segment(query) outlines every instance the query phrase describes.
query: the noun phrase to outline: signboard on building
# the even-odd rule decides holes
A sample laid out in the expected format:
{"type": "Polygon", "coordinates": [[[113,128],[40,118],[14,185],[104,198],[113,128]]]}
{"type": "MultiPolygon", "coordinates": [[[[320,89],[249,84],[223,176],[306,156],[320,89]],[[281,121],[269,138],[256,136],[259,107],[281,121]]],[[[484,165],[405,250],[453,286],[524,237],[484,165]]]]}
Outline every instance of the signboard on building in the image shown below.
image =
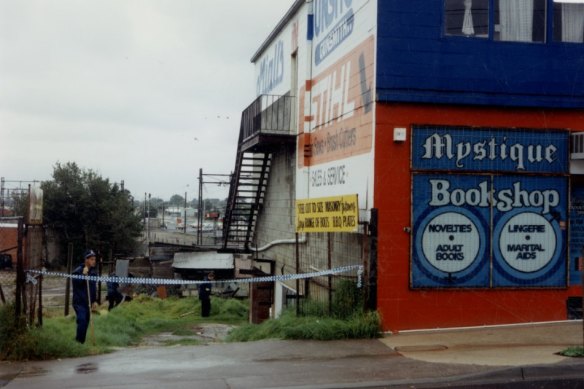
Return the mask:
{"type": "Polygon", "coordinates": [[[299,100],[298,120],[299,126],[298,149],[297,198],[306,198],[334,196],[346,193],[358,193],[361,210],[370,207],[373,202],[373,152],[375,73],[375,37],[376,15],[375,2],[355,2],[351,0],[315,0],[314,6],[312,43],[309,47],[311,68],[297,93],[299,100]]]}
{"type": "Polygon", "coordinates": [[[351,195],[309,199],[299,200],[296,201],[296,232],[357,232],[359,219],[358,195],[351,195]]]}
{"type": "Polygon", "coordinates": [[[514,129],[506,130],[494,129],[416,127],[413,139],[412,168],[423,170],[441,170],[460,171],[562,173],[567,172],[569,152],[568,145],[568,133],[564,131],[541,131],[514,129]]]}
{"type": "Polygon", "coordinates": [[[562,174],[567,171],[567,133],[524,130],[467,129],[463,131],[457,128],[414,128],[412,164],[414,169],[425,170],[413,176],[413,224],[412,287],[543,287],[566,286],[566,272],[568,181],[562,174]],[[524,172],[546,172],[553,175],[541,176],[517,174],[524,172]],[[466,170],[474,174],[464,174],[466,170]]]}

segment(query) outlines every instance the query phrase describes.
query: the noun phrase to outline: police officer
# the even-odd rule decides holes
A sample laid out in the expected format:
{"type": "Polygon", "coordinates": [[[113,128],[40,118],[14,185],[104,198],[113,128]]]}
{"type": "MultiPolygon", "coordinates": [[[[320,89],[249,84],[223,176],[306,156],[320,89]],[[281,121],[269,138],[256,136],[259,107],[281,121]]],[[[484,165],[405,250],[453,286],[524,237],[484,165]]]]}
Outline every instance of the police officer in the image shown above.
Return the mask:
{"type": "Polygon", "coordinates": [[[113,273],[109,275],[111,279],[112,277],[112,281],[107,282],[107,299],[109,303],[108,310],[112,310],[116,306],[120,304],[125,298],[119,290],[120,285],[117,279],[117,274],[113,273]]]}
{"type": "Polygon", "coordinates": [[[199,284],[199,299],[201,302],[201,317],[209,317],[210,315],[211,305],[210,298],[212,287],[212,282],[215,277],[214,273],[210,272],[205,279],[207,281],[211,281],[211,282],[207,282],[199,284]]]}
{"type": "MultiPolygon", "coordinates": [[[[95,311],[97,306],[96,301],[96,281],[92,281],[81,279],[72,279],[73,289],[73,306],[76,313],[76,320],[77,324],[76,339],[79,343],[85,343],[87,330],[91,317],[91,310],[95,311]]],[[[92,250],[86,250],[83,257],[84,261],[71,273],[75,275],[98,276],[95,269],[96,261],[96,253],[92,250]]]]}

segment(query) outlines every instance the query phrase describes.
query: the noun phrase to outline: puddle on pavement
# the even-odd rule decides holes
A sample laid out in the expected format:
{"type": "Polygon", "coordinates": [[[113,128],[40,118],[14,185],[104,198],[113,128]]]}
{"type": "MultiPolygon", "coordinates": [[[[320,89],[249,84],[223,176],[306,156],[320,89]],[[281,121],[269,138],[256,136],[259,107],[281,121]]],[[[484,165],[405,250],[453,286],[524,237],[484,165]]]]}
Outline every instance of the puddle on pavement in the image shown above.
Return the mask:
{"type": "Polygon", "coordinates": [[[79,374],[87,374],[92,373],[98,370],[98,366],[96,364],[90,363],[86,363],[84,364],[78,365],[76,368],[76,372],[79,374]]]}

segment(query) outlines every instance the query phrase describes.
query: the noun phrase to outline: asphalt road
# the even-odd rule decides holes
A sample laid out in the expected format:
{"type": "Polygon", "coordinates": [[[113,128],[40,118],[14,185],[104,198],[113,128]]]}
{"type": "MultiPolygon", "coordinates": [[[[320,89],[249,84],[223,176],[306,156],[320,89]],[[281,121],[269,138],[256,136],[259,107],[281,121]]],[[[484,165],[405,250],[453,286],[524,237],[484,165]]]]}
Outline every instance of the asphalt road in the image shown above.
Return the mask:
{"type": "Polygon", "coordinates": [[[378,340],[348,340],[327,342],[303,341],[271,341],[157,348],[147,347],[121,350],[111,354],[75,359],[21,363],[0,363],[0,385],[10,389],[21,388],[33,389],[96,388],[195,388],[218,389],[277,388],[467,388],[519,387],[524,388],[584,388],[584,361],[575,360],[539,366],[505,367],[425,362],[404,357],[378,340]]]}

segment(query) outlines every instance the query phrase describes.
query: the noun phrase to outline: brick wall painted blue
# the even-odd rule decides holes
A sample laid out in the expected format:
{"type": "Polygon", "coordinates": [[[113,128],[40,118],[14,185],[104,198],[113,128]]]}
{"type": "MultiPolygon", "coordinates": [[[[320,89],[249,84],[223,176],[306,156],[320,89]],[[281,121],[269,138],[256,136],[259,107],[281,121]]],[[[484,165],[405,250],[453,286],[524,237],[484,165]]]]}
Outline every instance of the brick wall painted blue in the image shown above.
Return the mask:
{"type": "MultiPolygon", "coordinates": [[[[489,39],[443,36],[443,0],[378,0],[377,96],[379,101],[488,105],[561,108],[584,108],[584,44],[555,42],[535,43],[500,42],[489,39]]],[[[548,10],[552,8],[549,0],[548,10]]]]}

